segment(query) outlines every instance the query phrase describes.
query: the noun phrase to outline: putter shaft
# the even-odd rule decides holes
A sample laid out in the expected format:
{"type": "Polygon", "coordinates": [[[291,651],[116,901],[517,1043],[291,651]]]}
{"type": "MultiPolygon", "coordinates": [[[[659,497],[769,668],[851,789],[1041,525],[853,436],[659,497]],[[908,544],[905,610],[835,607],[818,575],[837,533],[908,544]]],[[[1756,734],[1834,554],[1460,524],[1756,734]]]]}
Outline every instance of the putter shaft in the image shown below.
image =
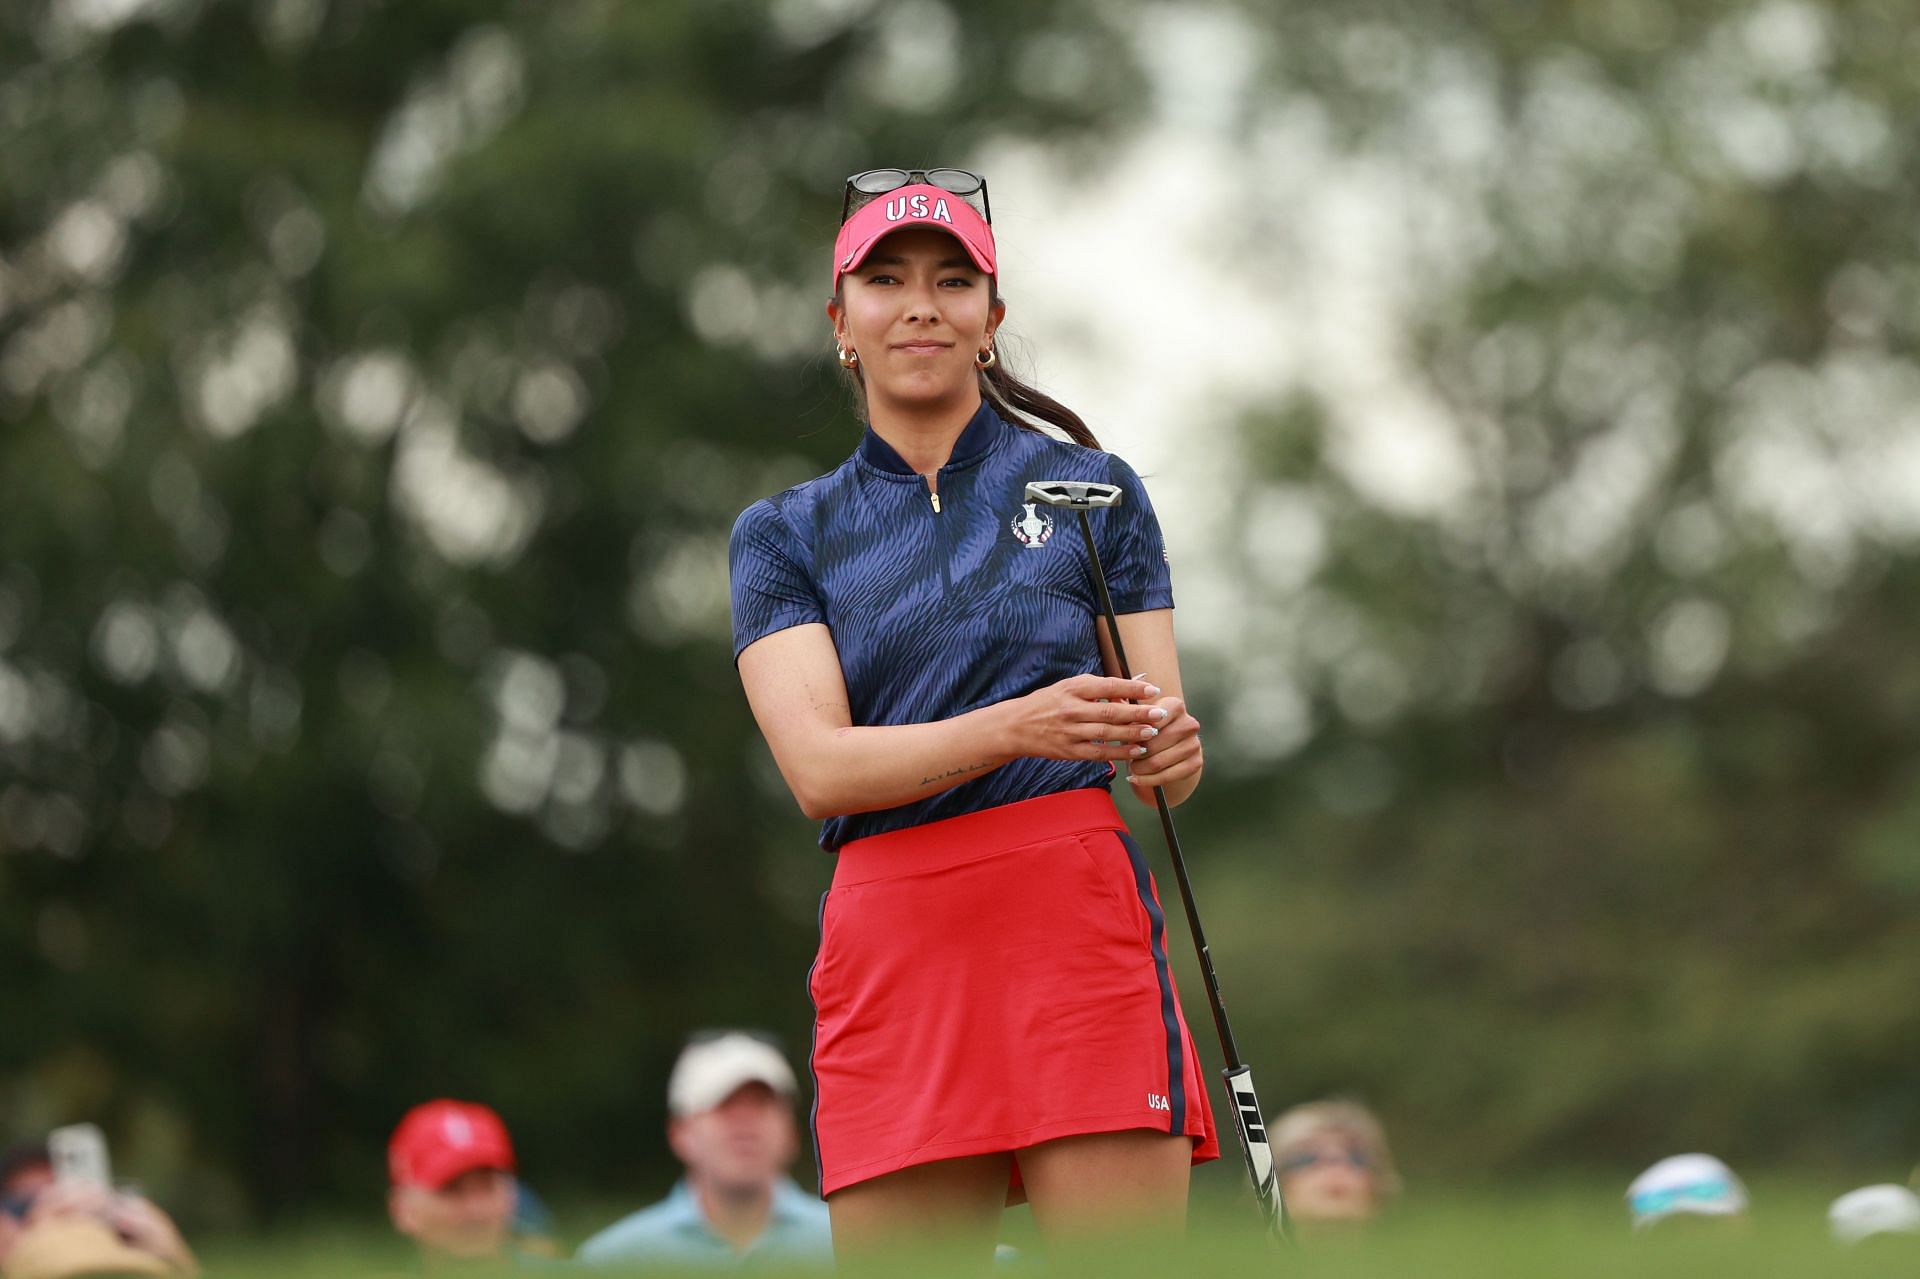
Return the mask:
{"type": "MultiPolygon", "coordinates": [[[[1226,1012],[1203,929],[1194,904],[1194,896],[1170,807],[1162,788],[1154,787],[1153,793],[1159,817],[1176,875],[1183,905],[1202,971],[1203,977],[1228,1070],[1237,1071],[1243,1066],[1226,1012]]],[[[1093,578],[1118,664],[1122,673],[1131,671],[1086,510],[1077,508],[1079,524],[1094,569],[1093,578]]]]}
{"type": "MultiPolygon", "coordinates": [[[[1251,1069],[1240,1058],[1195,902],[1195,897],[1169,805],[1162,788],[1153,787],[1154,798],[1207,993],[1226,1064],[1223,1074],[1247,1172],[1272,1237],[1283,1244],[1288,1240],[1285,1207],[1279,1191],[1271,1151],[1264,1128],[1264,1116],[1253,1085],[1251,1069]]],[[[1075,505],[1081,532],[1091,562],[1092,574],[1118,666],[1124,674],[1131,671],[1085,505],[1075,505]]]]}

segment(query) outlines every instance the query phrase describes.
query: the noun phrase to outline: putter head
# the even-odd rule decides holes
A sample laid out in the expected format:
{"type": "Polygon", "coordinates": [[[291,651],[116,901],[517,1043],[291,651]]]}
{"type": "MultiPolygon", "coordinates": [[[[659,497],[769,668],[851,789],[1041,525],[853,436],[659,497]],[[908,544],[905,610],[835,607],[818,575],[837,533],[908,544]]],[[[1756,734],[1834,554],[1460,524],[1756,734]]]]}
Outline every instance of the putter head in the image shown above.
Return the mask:
{"type": "Polygon", "coordinates": [[[1054,506],[1082,510],[1116,507],[1122,502],[1122,490],[1115,485],[1084,481],[1056,481],[1030,481],[1025,488],[1025,500],[1054,506]]]}

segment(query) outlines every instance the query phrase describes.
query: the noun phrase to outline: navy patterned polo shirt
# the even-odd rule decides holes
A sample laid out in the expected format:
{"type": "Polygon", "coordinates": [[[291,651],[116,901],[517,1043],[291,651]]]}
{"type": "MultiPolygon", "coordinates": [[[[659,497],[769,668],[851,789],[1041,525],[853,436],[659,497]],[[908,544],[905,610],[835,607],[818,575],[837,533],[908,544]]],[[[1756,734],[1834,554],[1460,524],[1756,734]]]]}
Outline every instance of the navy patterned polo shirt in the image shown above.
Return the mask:
{"type": "MultiPolygon", "coordinates": [[[[1025,485],[1034,480],[1078,480],[1117,484],[1124,492],[1120,506],[1089,513],[1117,614],[1172,607],[1168,562],[1157,520],[1137,474],[1120,458],[1009,424],[983,402],[938,473],[937,504],[927,482],[870,428],[851,457],[830,473],[753,504],[736,521],[730,545],[734,653],[781,629],[812,622],[828,625],[844,672],[853,725],[884,726],[936,722],[1027,693],[1077,674],[1100,673],[1099,602],[1074,512],[1024,502],[1025,485]]],[[[1111,785],[1112,764],[1027,757],[910,805],[828,819],[819,840],[830,851],[851,840],[1070,789],[1111,785]]]]}

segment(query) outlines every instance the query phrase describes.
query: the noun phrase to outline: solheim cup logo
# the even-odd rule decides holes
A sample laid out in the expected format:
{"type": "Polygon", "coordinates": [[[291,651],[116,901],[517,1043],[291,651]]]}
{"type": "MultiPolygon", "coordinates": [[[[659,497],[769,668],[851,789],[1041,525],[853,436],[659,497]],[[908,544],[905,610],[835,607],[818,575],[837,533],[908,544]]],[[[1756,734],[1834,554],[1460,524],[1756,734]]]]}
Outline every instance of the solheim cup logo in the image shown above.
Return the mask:
{"type": "Polygon", "coordinates": [[[1029,549],[1037,549],[1047,544],[1054,532],[1054,523],[1050,514],[1037,510],[1037,503],[1024,503],[1021,513],[1012,518],[1010,527],[1016,540],[1029,549]]]}

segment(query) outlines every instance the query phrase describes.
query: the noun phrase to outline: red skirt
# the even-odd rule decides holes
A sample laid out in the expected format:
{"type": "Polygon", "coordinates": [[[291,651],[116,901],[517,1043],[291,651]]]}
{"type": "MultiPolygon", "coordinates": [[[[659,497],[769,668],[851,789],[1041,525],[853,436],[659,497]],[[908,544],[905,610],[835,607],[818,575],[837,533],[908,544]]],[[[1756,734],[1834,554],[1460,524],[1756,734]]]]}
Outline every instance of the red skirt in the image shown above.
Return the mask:
{"type": "Polygon", "coordinates": [[[1195,1163],[1217,1158],[1219,1145],[1203,1077],[1167,961],[1164,917],[1145,860],[1105,790],[1084,789],[1028,800],[845,844],[821,911],[821,945],[808,983],[815,1008],[813,1129],[823,1196],[862,1180],[934,1160],[1018,1150],[1068,1135],[1137,1129],[1183,1134],[1192,1139],[1195,1163]]]}

